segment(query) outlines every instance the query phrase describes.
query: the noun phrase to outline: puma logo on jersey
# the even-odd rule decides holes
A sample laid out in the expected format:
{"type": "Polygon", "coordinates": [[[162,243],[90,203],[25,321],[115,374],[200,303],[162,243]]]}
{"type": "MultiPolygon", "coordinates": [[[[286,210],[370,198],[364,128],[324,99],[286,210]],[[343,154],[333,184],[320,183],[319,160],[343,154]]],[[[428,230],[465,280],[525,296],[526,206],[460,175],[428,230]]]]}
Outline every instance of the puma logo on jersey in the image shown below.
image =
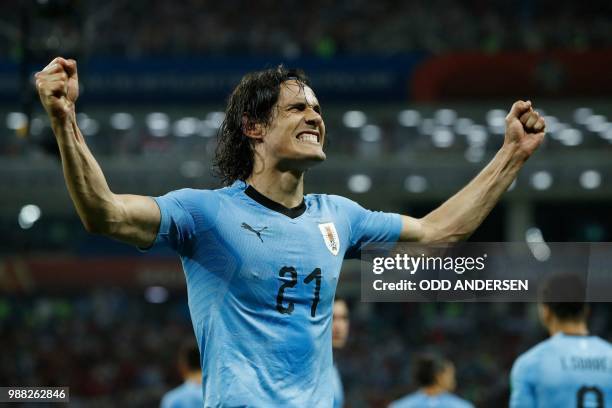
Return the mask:
{"type": "Polygon", "coordinates": [[[264,227],[258,230],[255,229],[246,223],[242,222],[241,227],[256,234],[259,239],[260,239],[262,243],[264,242],[261,236],[261,234],[265,229],[266,231],[267,227],[264,227]]]}

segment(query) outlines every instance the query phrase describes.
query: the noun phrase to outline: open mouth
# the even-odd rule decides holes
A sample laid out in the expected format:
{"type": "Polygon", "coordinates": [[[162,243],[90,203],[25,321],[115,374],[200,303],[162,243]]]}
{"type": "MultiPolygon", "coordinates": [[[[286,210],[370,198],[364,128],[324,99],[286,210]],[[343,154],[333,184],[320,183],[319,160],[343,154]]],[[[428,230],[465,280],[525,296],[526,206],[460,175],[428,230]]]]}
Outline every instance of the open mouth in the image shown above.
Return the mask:
{"type": "Polygon", "coordinates": [[[320,144],[320,137],[318,133],[318,132],[311,131],[313,132],[308,131],[306,132],[301,132],[297,137],[298,140],[305,143],[318,144],[316,145],[320,144]]]}

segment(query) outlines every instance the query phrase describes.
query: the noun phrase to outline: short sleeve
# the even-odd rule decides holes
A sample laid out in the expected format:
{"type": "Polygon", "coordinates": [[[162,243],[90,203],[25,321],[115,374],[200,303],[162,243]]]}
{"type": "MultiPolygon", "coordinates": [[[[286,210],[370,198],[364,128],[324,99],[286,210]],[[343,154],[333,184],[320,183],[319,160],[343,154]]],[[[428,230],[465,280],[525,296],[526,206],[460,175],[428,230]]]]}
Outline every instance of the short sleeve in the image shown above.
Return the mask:
{"type": "Polygon", "coordinates": [[[346,217],[350,230],[350,235],[349,246],[345,255],[347,259],[360,257],[361,248],[368,243],[381,242],[389,242],[394,243],[398,241],[402,225],[401,217],[399,214],[368,210],[353,201],[343,197],[337,196],[331,196],[336,203],[338,210],[346,217]]]}
{"type": "Polygon", "coordinates": [[[180,253],[186,252],[191,246],[198,233],[209,228],[213,225],[217,215],[218,205],[211,191],[205,190],[181,189],[153,199],[160,208],[161,218],[160,225],[154,245],[164,245],[180,253]]]}
{"type": "Polygon", "coordinates": [[[510,408],[527,408],[536,407],[535,391],[534,384],[531,378],[534,373],[533,367],[529,363],[529,355],[523,355],[517,359],[511,370],[511,387],[510,408]]]}

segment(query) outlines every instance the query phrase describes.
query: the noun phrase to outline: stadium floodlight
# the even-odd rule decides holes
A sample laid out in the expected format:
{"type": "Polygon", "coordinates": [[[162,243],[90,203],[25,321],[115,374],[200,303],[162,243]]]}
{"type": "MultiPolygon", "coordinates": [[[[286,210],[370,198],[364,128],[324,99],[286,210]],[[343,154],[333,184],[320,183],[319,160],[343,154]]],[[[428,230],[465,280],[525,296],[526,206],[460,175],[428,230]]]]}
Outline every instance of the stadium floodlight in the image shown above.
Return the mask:
{"type": "Polygon", "coordinates": [[[492,133],[497,134],[505,134],[505,123],[506,111],[499,109],[492,109],[487,112],[486,116],[486,120],[489,127],[492,133]]]}
{"type": "Polygon", "coordinates": [[[32,227],[35,222],[39,220],[41,216],[41,212],[40,208],[36,205],[32,204],[29,204],[22,207],[19,213],[18,218],[18,222],[19,226],[23,229],[28,229],[32,227]]]}
{"type": "Polygon", "coordinates": [[[45,127],[45,122],[42,118],[38,117],[31,119],[30,129],[30,133],[33,135],[40,135],[45,127]]]}
{"type": "Polygon", "coordinates": [[[547,261],[550,257],[551,253],[551,249],[546,243],[543,236],[542,231],[536,227],[528,228],[525,234],[525,239],[528,244],[528,246],[533,255],[535,259],[541,262],[547,261]]]}
{"type": "Polygon", "coordinates": [[[481,145],[472,145],[465,150],[464,156],[467,161],[471,163],[478,163],[482,161],[485,155],[485,150],[483,146],[481,145]]]}
{"type": "Polygon", "coordinates": [[[603,139],[608,140],[611,144],[612,142],[612,124],[609,124],[609,125],[604,131],[600,133],[600,135],[603,139]]]}
{"type": "Polygon", "coordinates": [[[560,123],[559,121],[555,116],[549,115],[543,116],[543,118],[545,120],[546,126],[546,132],[549,133],[556,133],[560,123]]]}
{"type": "Polygon", "coordinates": [[[588,130],[595,133],[599,133],[605,130],[609,125],[606,117],[602,115],[593,115],[586,119],[585,126],[588,130]]]}
{"type": "Polygon", "coordinates": [[[167,114],[160,112],[154,112],[147,115],[146,120],[146,124],[150,134],[155,137],[164,137],[168,135],[169,131],[169,118],[167,114]]]}
{"type": "Polygon", "coordinates": [[[404,181],[404,188],[408,191],[414,193],[421,193],[427,190],[428,186],[428,181],[424,176],[420,175],[408,175],[404,181]]]}
{"type": "Polygon", "coordinates": [[[353,111],[348,111],[344,113],[343,118],[343,123],[346,127],[351,128],[359,128],[364,126],[367,122],[367,118],[364,112],[355,110],[351,110],[353,111]]]}
{"type": "Polygon", "coordinates": [[[173,132],[175,136],[180,137],[187,137],[191,136],[195,134],[199,131],[200,125],[200,120],[194,117],[185,117],[176,121],[173,126],[173,132]]]}
{"type": "Polygon", "coordinates": [[[186,160],[181,164],[180,168],[180,172],[184,177],[189,178],[197,178],[203,175],[205,170],[204,166],[201,162],[194,160],[186,160]]]}
{"type": "Polygon", "coordinates": [[[533,188],[537,190],[547,190],[552,186],[553,182],[553,178],[551,173],[547,171],[543,170],[542,171],[538,171],[532,174],[530,182],[533,188]]]}
{"type": "Polygon", "coordinates": [[[218,129],[220,128],[225,118],[225,114],[224,112],[216,111],[212,111],[214,112],[210,112],[206,115],[206,119],[207,123],[211,128],[218,129]]]}
{"type": "Polygon", "coordinates": [[[467,135],[470,130],[474,124],[473,120],[472,120],[468,118],[459,118],[456,122],[454,128],[456,133],[462,135],[467,135]]]}
{"type": "Polygon", "coordinates": [[[602,176],[598,171],[594,170],[587,170],[582,172],[579,178],[580,185],[585,189],[591,190],[596,189],[601,186],[602,176]]]}
{"type": "Polygon", "coordinates": [[[128,130],[132,128],[134,124],[134,119],[132,115],[128,113],[124,112],[119,112],[111,115],[110,120],[111,127],[117,130],[128,130]]]}
{"type": "Polygon", "coordinates": [[[381,141],[381,130],[379,126],[369,124],[361,128],[360,135],[362,141],[372,143],[381,141]]]}
{"type": "Polygon", "coordinates": [[[435,129],[434,120],[430,118],[426,118],[421,121],[420,129],[420,133],[424,135],[432,135],[435,129]]]}
{"type": "Polygon", "coordinates": [[[201,120],[199,128],[199,132],[198,132],[200,136],[206,138],[210,138],[216,135],[217,133],[218,128],[213,125],[209,120],[206,119],[202,121],[201,120]]]}
{"type": "Polygon", "coordinates": [[[372,183],[371,179],[369,176],[362,174],[356,174],[349,177],[348,182],[348,187],[350,191],[357,193],[364,193],[370,190],[372,183]]]}
{"type": "Polygon", "coordinates": [[[160,286],[150,286],[145,289],[144,297],[149,303],[160,304],[166,302],[169,296],[168,290],[164,287],[160,286]]]}
{"type": "Polygon", "coordinates": [[[97,120],[91,118],[85,113],[78,113],[77,116],[77,122],[80,129],[82,133],[86,136],[92,136],[98,133],[99,129],[99,125],[97,120]]]}
{"type": "Polygon", "coordinates": [[[471,146],[485,146],[488,136],[488,135],[484,126],[480,125],[472,125],[469,129],[465,135],[468,143],[471,146]]]}
{"type": "Polygon", "coordinates": [[[20,112],[9,112],[6,117],[6,125],[8,129],[15,130],[21,129],[27,126],[27,117],[24,113],[20,112]]]}
{"type": "Polygon", "coordinates": [[[577,129],[570,128],[566,128],[558,132],[558,139],[563,145],[568,146],[576,146],[581,144],[583,140],[583,135],[581,131],[577,129]]]}
{"type": "Polygon", "coordinates": [[[438,109],[434,114],[434,119],[438,125],[446,126],[450,126],[454,125],[454,124],[457,119],[457,112],[454,110],[446,108],[438,109]]]}
{"type": "Polygon", "coordinates": [[[433,131],[432,138],[432,142],[434,146],[441,148],[447,148],[452,146],[454,142],[455,136],[453,132],[449,129],[445,127],[436,127],[433,131]]]}
{"type": "Polygon", "coordinates": [[[583,107],[579,108],[577,108],[574,112],[573,116],[575,124],[576,123],[582,125],[586,123],[587,119],[593,115],[593,112],[591,108],[583,107]]]}
{"type": "Polygon", "coordinates": [[[421,121],[421,115],[418,111],[410,109],[406,109],[399,112],[398,117],[398,122],[401,126],[408,127],[415,127],[419,125],[421,121]]]}

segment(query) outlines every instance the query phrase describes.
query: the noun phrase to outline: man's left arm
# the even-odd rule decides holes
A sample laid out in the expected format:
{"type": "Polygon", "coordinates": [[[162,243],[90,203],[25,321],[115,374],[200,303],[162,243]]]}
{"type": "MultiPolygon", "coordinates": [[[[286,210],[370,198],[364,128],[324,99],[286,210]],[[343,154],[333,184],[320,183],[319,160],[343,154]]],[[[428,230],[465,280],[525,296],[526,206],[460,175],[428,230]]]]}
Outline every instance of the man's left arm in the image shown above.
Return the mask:
{"type": "Polygon", "coordinates": [[[402,228],[399,240],[425,243],[446,242],[454,242],[467,239],[483,221],[515,178],[518,172],[526,161],[542,142],[545,134],[545,120],[531,107],[531,102],[517,101],[513,105],[506,118],[506,128],[503,146],[488,165],[466,186],[436,209],[424,217],[419,219],[402,215],[402,228]]]}

